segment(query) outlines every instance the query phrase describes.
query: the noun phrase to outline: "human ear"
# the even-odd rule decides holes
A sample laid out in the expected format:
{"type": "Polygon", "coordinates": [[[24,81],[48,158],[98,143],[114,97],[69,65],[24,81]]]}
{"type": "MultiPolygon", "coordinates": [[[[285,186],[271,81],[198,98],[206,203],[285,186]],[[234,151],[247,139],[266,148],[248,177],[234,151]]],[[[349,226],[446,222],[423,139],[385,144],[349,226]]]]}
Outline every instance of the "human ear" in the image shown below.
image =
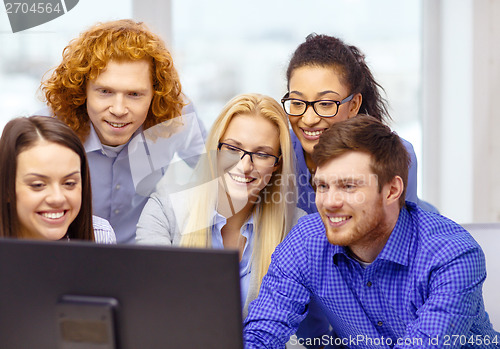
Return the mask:
{"type": "Polygon", "coordinates": [[[362,94],[360,93],[356,93],[353,97],[351,101],[349,103],[349,118],[356,116],[359,112],[362,102],[362,94]]]}
{"type": "Polygon", "coordinates": [[[384,186],[385,188],[384,193],[385,193],[384,197],[388,205],[394,202],[399,202],[399,199],[403,193],[404,189],[404,184],[402,178],[399,176],[395,176],[391,181],[384,186]]]}

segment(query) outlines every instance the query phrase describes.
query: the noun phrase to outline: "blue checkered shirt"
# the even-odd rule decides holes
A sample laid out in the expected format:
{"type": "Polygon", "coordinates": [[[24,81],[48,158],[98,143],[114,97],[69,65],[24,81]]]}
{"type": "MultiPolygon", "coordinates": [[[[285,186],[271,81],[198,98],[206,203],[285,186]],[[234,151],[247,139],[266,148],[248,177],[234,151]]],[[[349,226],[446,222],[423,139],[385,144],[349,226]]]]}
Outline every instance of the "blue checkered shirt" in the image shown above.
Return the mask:
{"type": "Polygon", "coordinates": [[[317,300],[333,328],[335,335],[316,338],[319,342],[310,343],[306,341],[298,344],[337,346],[352,348],[456,348],[460,347],[481,348],[499,348],[500,334],[494,331],[484,308],[482,293],[482,285],[486,277],[485,258],[481,248],[461,226],[442,216],[424,211],[408,201],[407,206],[401,210],[397,223],[384,248],[373,263],[364,269],[343,247],[330,244],[326,238],[324,226],[318,213],[302,218],[275,251],[270,268],[262,283],[259,296],[250,306],[249,314],[245,321],[244,335],[246,348],[284,348],[286,343],[308,312],[308,304],[313,298],[317,300]]]}

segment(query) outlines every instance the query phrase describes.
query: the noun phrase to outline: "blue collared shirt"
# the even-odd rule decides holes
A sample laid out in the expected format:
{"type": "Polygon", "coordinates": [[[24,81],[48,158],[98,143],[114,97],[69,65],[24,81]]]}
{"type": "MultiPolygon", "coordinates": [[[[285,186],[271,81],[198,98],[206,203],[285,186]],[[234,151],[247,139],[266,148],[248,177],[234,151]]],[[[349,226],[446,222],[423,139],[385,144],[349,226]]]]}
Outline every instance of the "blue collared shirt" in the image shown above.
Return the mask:
{"type": "MultiPolygon", "coordinates": [[[[296,135],[291,130],[291,137],[292,143],[296,157],[296,170],[297,176],[298,198],[297,206],[308,213],[313,213],[317,212],[315,201],[315,193],[311,183],[311,175],[307,167],[302,146],[296,135]]],[[[406,196],[406,200],[417,203],[428,211],[437,212],[437,210],[429,204],[418,199],[417,194],[417,159],[411,143],[401,138],[402,142],[406,149],[410,157],[411,161],[408,174],[408,179],[406,196]]]]}
{"type": "Polygon", "coordinates": [[[323,223],[317,213],[302,218],[275,251],[268,273],[265,277],[258,298],[250,305],[249,314],[245,321],[244,335],[247,348],[282,348],[307,314],[309,302],[314,299],[320,304],[337,337],[323,338],[322,345],[339,344],[353,348],[388,348],[397,347],[442,348],[459,348],[467,337],[466,348],[497,348],[500,340],[500,334],[494,331],[484,308],[482,296],[482,285],[486,277],[485,258],[481,248],[461,226],[442,216],[424,211],[408,201],[407,207],[402,209],[395,227],[384,248],[372,264],[364,268],[343,247],[330,244],[326,237],[323,223]],[[453,335],[463,336],[458,342],[453,335]]]}
{"type": "MultiPolygon", "coordinates": [[[[250,282],[251,264],[251,260],[254,242],[253,214],[241,228],[240,231],[241,235],[246,238],[246,240],[241,259],[239,264],[240,268],[240,281],[242,304],[244,306],[247,296],[250,282]]],[[[223,249],[224,247],[221,231],[227,221],[225,217],[216,212],[215,211],[214,224],[212,227],[212,247],[218,249],[223,249]]]]}
{"type": "Polygon", "coordinates": [[[92,202],[94,215],[101,217],[109,221],[116,234],[117,243],[135,243],[135,235],[137,222],[150,194],[154,191],[155,187],[176,154],[188,165],[194,167],[200,154],[205,151],[204,142],[206,131],[194,112],[179,117],[183,124],[182,128],[171,127],[168,122],[154,126],[144,131],[141,126],[133,135],[127,144],[113,151],[102,145],[92,124],[89,135],[84,144],[89,164],[93,198],[92,202]]]}

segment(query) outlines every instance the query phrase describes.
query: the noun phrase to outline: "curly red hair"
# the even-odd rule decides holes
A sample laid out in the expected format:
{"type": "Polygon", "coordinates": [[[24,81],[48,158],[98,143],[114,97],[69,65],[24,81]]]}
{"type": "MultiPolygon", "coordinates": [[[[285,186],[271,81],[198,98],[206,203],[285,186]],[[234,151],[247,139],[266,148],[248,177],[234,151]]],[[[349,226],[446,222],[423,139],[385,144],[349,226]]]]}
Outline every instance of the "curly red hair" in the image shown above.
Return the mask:
{"type": "Polygon", "coordinates": [[[126,19],[97,24],[81,34],[70,42],[63,51],[63,59],[59,66],[54,69],[50,77],[43,82],[41,87],[48,105],[58,118],[71,127],[78,135],[83,142],[88,137],[90,126],[86,106],[86,86],[88,81],[97,78],[100,73],[107,65],[109,61],[145,60],[150,61],[154,94],[153,99],[143,126],[145,129],[167,120],[180,116],[184,103],[181,91],[181,84],[170,53],[161,39],[150,31],[143,23],[126,19]]]}

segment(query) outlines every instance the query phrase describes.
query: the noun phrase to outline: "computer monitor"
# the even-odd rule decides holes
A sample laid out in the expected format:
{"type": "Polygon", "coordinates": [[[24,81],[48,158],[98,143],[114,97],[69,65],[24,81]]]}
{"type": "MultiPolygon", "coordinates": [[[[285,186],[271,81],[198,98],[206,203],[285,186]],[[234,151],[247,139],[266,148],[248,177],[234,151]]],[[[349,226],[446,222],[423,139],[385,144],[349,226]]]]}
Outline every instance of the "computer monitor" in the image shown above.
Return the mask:
{"type": "Polygon", "coordinates": [[[243,348],[240,288],[239,279],[239,259],[237,251],[120,245],[101,245],[85,242],[43,242],[20,240],[0,239],[0,348],[6,349],[81,348],[160,349],[199,348],[229,349],[243,348]]]}

